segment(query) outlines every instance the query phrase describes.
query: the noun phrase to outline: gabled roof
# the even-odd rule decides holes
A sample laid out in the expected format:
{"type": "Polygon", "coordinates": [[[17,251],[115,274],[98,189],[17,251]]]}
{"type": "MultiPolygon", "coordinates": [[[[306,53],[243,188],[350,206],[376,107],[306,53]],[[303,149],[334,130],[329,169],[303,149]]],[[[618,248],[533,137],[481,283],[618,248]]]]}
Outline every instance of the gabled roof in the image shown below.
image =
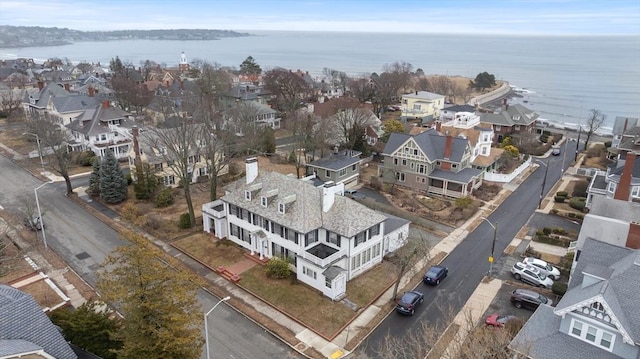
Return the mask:
{"type": "Polygon", "coordinates": [[[346,197],[335,195],[333,204],[328,212],[323,212],[322,200],[323,196],[323,188],[317,188],[307,181],[302,181],[294,177],[275,172],[260,171],[256,179],[250,184],[245,184],[247,179],[243,178],[225,187],[227,194],[220,199],[224,201],[239,206],[259,215],[303,234],[319,228],[323,228],[346,237],[350,238],[367,229],[386,220],[386,216],[346,197]],[[275,189],[278,189],[278,199],[294,195],[296,200],[291,203],[285,214],[278,213],[277,199],[268,208],[261,205],[260,195],[275,189]],[[244,191],[254,183],[262,183],[262,188],[251,201],[245,200],[244,191]]]}
{"type": "Polygon", "coordinates": [[[57,84],[53,83],[48,83],[37,96],[37,100],[35,106],[44,108],[46,107],[50,99],[54,97],[61,97],[72,96],[72,94],[64,89],[63,87],[57,84]]]}
{"type": "Polygon", "coordinates": [[[585,242],[570,281],[568,290],[558,304],[554,311],[556,315],[563,315],[578,308],[584,307],[596,301],[602,303],[605,307],[607,314],[612,318],[612,322],[627,340],[636,343],[640,343],[640,309],[640,256],[640,251],[623,247],[619,247],[595,240],[588,237],[585,242]],[[589,275],[591,279],[585,279],[585,275],[589,275]]]}
{"type": "Polygon", "coordinates": [[[496,125],[508,126],[510,127],[516,125],[529,125],[535,122],[539,116],[536,112],[528,109],[520,104],[506,106],[507,108],[502,107],[499,113],[480,113],[480,122],[489,123],[496,125]]]}
{"type": "MultiPolygon", "coordinates": [[[[395,152],[409,140],[413,140],[418,146],[430,161],[445,160],[444,154],[447,137],[438,133],[434,128],[414,136],[406,134],[396,133],[391,134],[383,152],[386,155],[391,155],[395,152]]],[[[455,162],[461,162],[469,144],[467,139],[452,136],[451,151],[448,161],[455,162]]]]}
{"type": "Polygon", "coordinates": [[[86,95],[72,95],[74,96],[59,97],[53,98],[53,104],[55,108],[59,113],[74,112],[81,111],[96,107],[100,103],[98,98],[94,97],[90,97],[86,95]]]}
{"type": "Polygon", "coordinates": [[[319,159],[308,164],[308,166],[336,171],[353,165],[358,163],[362,160],[356,154],[354,157],[354,152],[361,153],[357,151],[348,150],[344,150],[339,152],[336,154],[331,154],[330,156],[319,159]]]}
{"type": "Polygon", "coordinates": [[[67,126],[70,130],[90,136],[108,132],[112,132],[108,127],[107,121],[121,119],[120,127],[133,127],[133,121],[128,119],[130,115],[129,113],[119,108],[111,106],[107,107],[100,104],[90,109],[86,110],[82,115],[75,119],[67,126]]]}
{"type": "Polygon", "coordinates": [[[39,346],[47,353],[57,358],[64,359],[76,359],[77,357],[55,326],[42,310],[32,296],[12,287],[0,284],[0,330],[0,356],[5,351],[13,351],[32,348],[39,346]]]}
{"type": "Polygon", "coordinates": [[[471,113],[475,112],[475,107],[467,104],[459,105],[454,105],[443,108],[442,112],[443,111],[454,112],[471,112],[471,113]]]}
{"type": "Polygon", "coordinates": [[[569,335],[559,332],[562,319],[560,316],[554,314],[552,307],[545,305],[540,305],[509,345],[510,349],[515,350],[530,358],[542,359],[551,358],[578,359],[590,358],[607,359],[614,359],[619,357],[609,352],[592,345],[587,344],[583,341],[569,335]]]}

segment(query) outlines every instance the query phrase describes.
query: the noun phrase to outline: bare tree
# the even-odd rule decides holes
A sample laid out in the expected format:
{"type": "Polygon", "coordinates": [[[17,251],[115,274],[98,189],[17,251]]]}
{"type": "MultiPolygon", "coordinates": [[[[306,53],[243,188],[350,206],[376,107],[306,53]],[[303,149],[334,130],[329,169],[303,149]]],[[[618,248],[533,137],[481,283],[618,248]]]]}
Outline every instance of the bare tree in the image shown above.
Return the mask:
{"type": "Polygon", "coordinates": [[[306,83],[304,79],[292,71],[280,68],[276,68],[266,72],[264,76],[265,88],[275,96],[273,103],[274,107],[285,115],[292,114],[296,110],[302,107],[302,102],[310,96],[310,86],[306,83]]]}
{"type": "Polygon", "coordinates": [[[347,149],[358,149],[358,147],[364,139],[365,133],[367,126],[373,124],[376,118],[374,114],[368,109],[353,101],[346,99],[340,99],[335,101],[334,109],[336,114],[333,117],[335,125],[336,137],[347,149]]]}
{"type": "Polygon", "coordinates": [[[299,110],[295,112],[288,124],[287,128],[292,132],[293,136],[296,140],[293,144],[293,150],[295,154],[295,163],[297,178],[301,177],[300,171],[306,162],[305,158],[307,153],[313,153],[317,144],[314,134],[319,128],[315,126],[318,118],[309,112],[299,110]]]}
{"type": "Polygon", "coordinates": [[[27,129],[31,132],[38,135],[42,147],[43,155],[45,154],[53,156],[54,160],[48,162],[48,167],[52,169],[65,179],[66,187],[66,194],[69,195],[73,193],[73,188],[70,181],[69,172],[70,167],[73,161],[73,156],[69,148],[68,142],[70,138],[67,132],[62,129],[54,122],[46,118],[32,118],[27,120],[27,129]]]}
{"type": "Polygon", "coordinates": [[[420,260],[428,260],[431,247],[427,239],[421,235],[419,236],[410,236],[404,245],[395,252],[392,261],[396,266],[397,270],[397,276],[392,299],[395,300],[400,283],[402,277],[406,276],[413,277],[416,270],[420,270],[423,268],[416,268],[416,266],[420,260]]]}
{"type": "Polygon", "coordinates": [[[349,85],[350,92],[352,96],[356,98],[363,103],[370,100],[373,96],[374,91],[372,83],[368,75],[363,74],[359,77],[350,80],[349,85]]]}
{"type": "Polygon", "coordinates": [[[164,122],[163,128],[150,128],[150,135],[143,137],[142,141],[154,150],[172,170],[179,179],[182,186],[189,213],[191,226],[195,225],[195,214],[191,194],[191,183],[195,164],[200,161],[201,151],[201,146],[204,142],[202,138],[203,134],[203,126],[191,123],[187,118],[179,117],[174,117],[164,122]]]}
{"type": "Polygon", "coordinates": [[[8,88],[0,90],[0,112],[4,113],[10,123],[24,115],[21,109],[26,90],[25,89],[25,84],[28,80],[27,74],[19,73],[13,73],[9,81],[5,80],[8,86],[8,88]]]}
{"type": "Polygon", "coordinates": [[[586,131],[585,150],[588,150],[588,145],[590,140],[592,136],[603,124],[607,116],[596,109],[591,109],[589,116],[586,121],[586,131]]]}

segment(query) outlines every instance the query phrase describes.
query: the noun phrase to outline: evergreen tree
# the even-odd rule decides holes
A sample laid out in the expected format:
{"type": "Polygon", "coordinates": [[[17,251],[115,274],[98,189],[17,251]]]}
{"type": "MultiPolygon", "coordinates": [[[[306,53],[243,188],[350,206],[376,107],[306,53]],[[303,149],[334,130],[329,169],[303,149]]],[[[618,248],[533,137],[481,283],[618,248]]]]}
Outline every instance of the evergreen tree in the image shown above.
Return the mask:
{"type": "Polygon", "coordinates": [[[84,349],[105,359],[116,359],[117,357],[113,350],[121,349],[122,345],[121,341],[110,338],[110,333],[119,331],[120,325],[120,319],[116,316],[112,318],[110,312],[97,308],[96,302],[87,302],[75,310],[66,308],[57,310],[52,313],[51,318],[52,322],[57,325],[62,329],[64,338],[68,341],[84,349]]]}
{"type": "Polygon", "coordinates": [[[240,65],[240,73],[244,75],[260,75],[262,71],[261,67],[257,64],[252,56],[248,56],[240,65]]]}
{"type": "Polygon", "coordinates": [[[202,311],[197,301],[198,279],[189,272],[171,269],[180,267],[173,258],[168,257],[139,234],[130,232],[125,237],[132,244],[119,247],[105,262],[103,268],[108,269],[99,275],[98,288],[106,302],[117,306],[125,316],[120,330],[111,334],[123,341],[123,348],[117,351],[118,358],[181,358],[190,359],[200,358],[203,341],[201,330],[202,320],[202,311]],[[168,266],[158,258],[168,261],[168,266]]]}
{"type": "MultiPolygon", "coordinates": [[[[158,179],[155,175],[151,167],[148,163],[136,163],[136,180],[134,184],[134,191],[136,199],[148,199],[152,197],[155,193],[158,186],[158,179]]],[[[140,160],[135,162],[141,162],[140,160]]]]}
{"type": "Polygon", "coordinates": [[[98,197],[100,194],[100,166],[101,162],[99,158],[95,157],[93,159],[93,169],[89,179],[89,184],[86,192],[89,196],[94,197],[98,197]]]}
{"type": "Polygon", "coordinates": [[[106,154],[103,158],[100,165],[100,198],[108,203],[118,203],[124,201],[127,197],[127,181],[113,152],[111,151],[106,151],[106,154]]]}

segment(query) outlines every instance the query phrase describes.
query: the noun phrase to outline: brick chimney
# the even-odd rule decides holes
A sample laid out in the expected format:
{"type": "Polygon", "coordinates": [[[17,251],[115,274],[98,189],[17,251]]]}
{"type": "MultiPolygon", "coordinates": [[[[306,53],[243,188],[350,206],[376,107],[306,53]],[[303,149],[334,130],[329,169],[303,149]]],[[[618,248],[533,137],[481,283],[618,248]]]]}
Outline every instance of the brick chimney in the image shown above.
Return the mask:
{"type": "Polygon", "coordinates": [[[42,81],[38,81],[37,84],[40,91],[42,91],[44,87],[44,82],[42,81]]]}
{"type": "Polygon", "coordinates": [[[94,93],[94,88],[91,86],[89,86],[88,89],[88,95],[89,97],[93,97],[95,92],[94,93]]]}
{"type": "Polygon", "coordinates": [[[631,222],[629,227],[629,231],[627,236],[627,240],[625,246],[625,247],[635,249],[640,249],[640,223],[635,222],[631,222]]]}
{"type": "Polygon", "coordinates": [[[249,158],[245,160],[246,184],[250,184],[251,183],[257,178],[258,174],[258,159],[255,157],[251,158],[249,158]]]}
{"type": "Polygon", "coordinates": [[[67,83],[64,84],[64,89],[68,92],[70,92],[70,85],[67,83]]]}
{"type": "Polygon", "coordinates": [[[102,108],[109,108],[110,104],[111,103],[107,100],[106,100],[102,102],[102,108]]]}
{"type": "Polygon", "coordinates": [[[626,152],[626,158],[624,168],[618,184],[614,195],[614,199],[626,201],[629,201],[631,180],[632,178],[632,173],[634,165],[636,158],[636,154],[633,152],[626,152]]]}
{"type": "Polygon", "coordinates": [[[450,136],[447,132],[446,139],[444,153],[444,157],[445,159],[449,159],[452,151],[452,136],[450,136]]]}
{"type": "Polygon", "coordinates": [[[439,132],[441,131],[441,123],[440,121],[436,121],[435,126],[436,131],[439,132]]]}

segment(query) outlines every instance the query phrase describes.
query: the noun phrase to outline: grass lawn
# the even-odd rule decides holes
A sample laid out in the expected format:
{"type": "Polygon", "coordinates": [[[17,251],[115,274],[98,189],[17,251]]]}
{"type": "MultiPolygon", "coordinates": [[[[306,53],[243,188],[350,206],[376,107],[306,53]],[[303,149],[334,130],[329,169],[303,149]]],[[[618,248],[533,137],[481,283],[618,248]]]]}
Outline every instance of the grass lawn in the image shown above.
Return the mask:
{"type": "Polygon", "coordinates": [[[219,266],[229,266],[243,259],[243,254],[244,250],[228,240],[213,240],[211,234],[200,233],[172,242],[172,244],[206,264],[211,268],[215,268],[219,266]]]}
{"type": "MultiPolygon", "coordinates": [[[[267,278],[265,266],[257,266],[241,274],[242,279],[238,284],[242,287],[254,293],[281,311],[287,313],[325,337],[332,337],[347,323],[354,318],[357,313],[342,303],[332,301],[314,289],[299,282],[288,279],[279,280],[267,278]]],[[[213,240],[209,234],[201,233],[171,242],[172,244],[211,267],[224,266],[229,266],[243,259],[243,249],[226,240],[213,240]]],[[[360,308],[367,306],[392,284],[395,278],[395,268],[392,263],[385,261],[347,283],[347,299],[354,303],[360,308]]]]}

